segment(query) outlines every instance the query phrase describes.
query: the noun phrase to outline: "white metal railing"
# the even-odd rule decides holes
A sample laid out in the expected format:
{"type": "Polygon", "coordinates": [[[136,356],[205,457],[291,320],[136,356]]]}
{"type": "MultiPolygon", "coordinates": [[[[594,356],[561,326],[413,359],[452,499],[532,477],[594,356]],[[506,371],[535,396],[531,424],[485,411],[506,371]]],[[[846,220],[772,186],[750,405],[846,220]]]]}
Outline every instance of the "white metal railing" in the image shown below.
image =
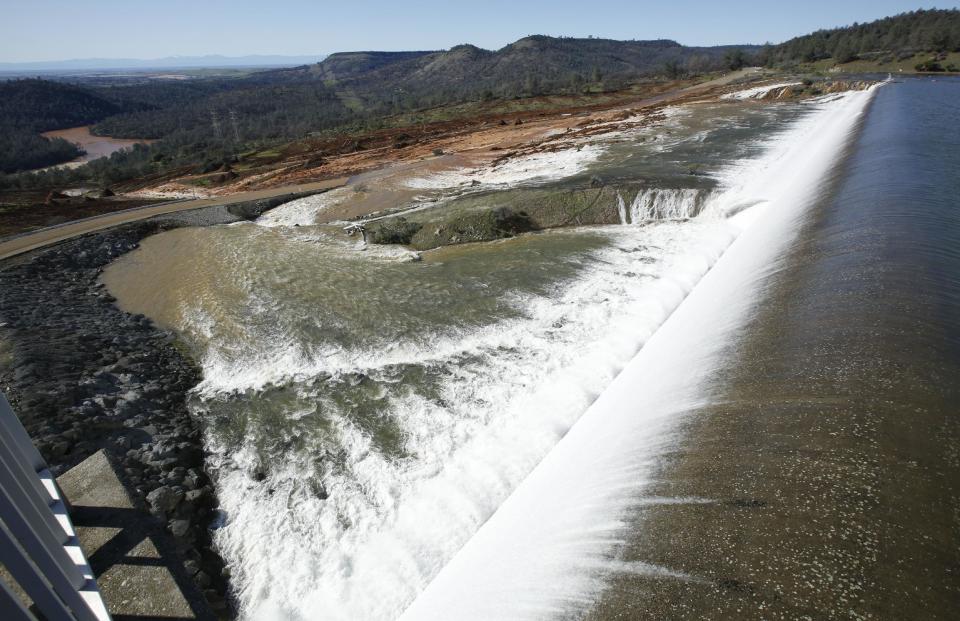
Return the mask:
{"type": "MultiPolygon", "coordinates": [[[[4,396],[0,392],[0,561],[19,586],[29,597],[38,612],[49,621],[109,621],[110,618],[89,565],[80,547],[61,492],[53,476],[4,396]]],[[[4,621],[36,621],[36,617],[28,610],[6,582],[0,578],[0,610],[7,611],[3,616],[4,621]]]]}

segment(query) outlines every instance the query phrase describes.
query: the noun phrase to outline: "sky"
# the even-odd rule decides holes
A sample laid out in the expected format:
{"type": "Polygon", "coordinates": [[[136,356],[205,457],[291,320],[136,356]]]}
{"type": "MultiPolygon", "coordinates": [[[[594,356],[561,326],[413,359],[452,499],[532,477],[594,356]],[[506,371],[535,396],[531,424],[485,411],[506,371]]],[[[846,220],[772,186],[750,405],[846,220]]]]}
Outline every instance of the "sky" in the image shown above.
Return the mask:
{"type": "Polygon", "coordinates": [[[670,38],[687,45],[706,45],[778,42],[819,29],[866,21],[926,6],[892,0],[804,0],[791,2],[740,0],[476,0],[470,3],[436,0],[355,0],[349,1],[255,0],[0,0],[0,62],[48,61],[81,58],[155,58],[214,54],[237,56],[258,54],[321,55],[339,51],[445,49],[462,42],[494,50],[529,34],[626,39],[670,38]]]}

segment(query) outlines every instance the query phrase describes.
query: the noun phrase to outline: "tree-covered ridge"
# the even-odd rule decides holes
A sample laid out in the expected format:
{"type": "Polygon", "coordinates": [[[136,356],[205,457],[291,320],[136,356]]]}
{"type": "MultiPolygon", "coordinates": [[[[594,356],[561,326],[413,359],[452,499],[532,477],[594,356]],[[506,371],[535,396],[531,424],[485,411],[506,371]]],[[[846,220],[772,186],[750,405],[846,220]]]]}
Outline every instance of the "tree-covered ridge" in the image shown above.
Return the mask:
{"type": "Polygon", "coordinates": [[[459,45],[445,51],[404,53],[363,52],[334,54],[316,65],[270,72],[287,80],[315,78],[351,95],[356,104],[368,108],[379,108],[387,101],[408,108],[440,105],[478,98],[505,98],[536,95],[577,93],[589,88],[617,88],[642,78],[667,74],[673,78],[678,67],[681,73],[700,73],[723,68],[730,47],[685,47],[672,40],[625,41],[591,38],[559,38],[537,35],[524,38],[493,52],[470,45],[459,45]]]}
{"type": "MultiPolygon", "coordinates": [[[[121,138],[163,139],[165,143],[153,147],[159,162],[185,161],[226,141],[239,144],[300,139],[312,132],[367,125],[391,114],[469,101],[616,89],[642,78],[662,74],[672,77],[722,68],[729,62],[731,48],[688,48],[670,40],[622,41],[531,36],[493,52],[465,44],[440,52],[356,52],[335,54],[315,65],[258,72],[247,77],[168,82],[150,82],[112,86],[81,87],[49,83],[51,92],[81,93],[114,108],[110,115],[88,115],[74,126],[96,120],[94,133],[121,138]]],[[[11,88],[36,87],[34,81],[11,82],[11,88]]],[[[25,109],[42,113],[39,107],[27,105],[25,109]]],[[[32,127],[42,123],[37,119],[31,119],[32,127]]]]}
{"type": "Polygon", "coordinates": [[[26,131],[0,127],[0,173],[6,174],[50,166],[72,160],[83,154],[75,145],[61,138],[51,140],[37,134],[26,131]]]}
{"type": "Polygon", "coordinates": [[[243,141],[302,137],[311,132],[349,122],[356,115],[344,105],[336,93],[319,82],[298,84],[252,83],[233,83],[226,89],[222,83],[209,83],[204,87],[172,93],[156,100],[161,104],[151,109],[143,109],[111,116],[94,126],[95,133],[114,137],[164,139],[176,135],[201,141],[222,138],[243,141]]]}
{"type": "MultiPolygon", "coordinates": [[[[362,51],[360,52],[345,52],[333,54],[319,63],[309,66],[309,72],[324,80],[340,80],[352,78],[392,64],[415,59],[419,57],[435,53],[431,51],[395,52],[362,51]]],[[[302,68],[290,68],[289,73],[296,78],[302,74],[302,68]]],[[[275,75],[283,74],[284,70],[274,70],[275,75]]]]}
{"type": "Polygon", "coordinates": [[[797,62],[809,62],[830,58],[842,63],[855,59],[860,55],[881,52],[893,54],[909,54],[917,52],[939,52],[960,51],[960,13],[957,9],[943,10],[932,9],[909,12],[864,24],[855,24],[845,27],[818,31],[763,50],[762,60],[771,65],[779,65],[797,62]]]}
{"type": "Polygon", "coordinates": [[[36,133],[90,124],[123,111],[123,107],[87,89],[73,85],[37,79],[23,79],[4,82],[0,82],[0,125],[9,125],[36,133]]]}
{"type": "Polygon", "coordinates": [[[80,87],[36,79],[0,82],[0,172],[9,173],[52,165],[71,160],[81,154],[76,146],[62,139],[50,140],[38,135],[42,132],[90,124],[122,111],[122,107],[80,87]]]}

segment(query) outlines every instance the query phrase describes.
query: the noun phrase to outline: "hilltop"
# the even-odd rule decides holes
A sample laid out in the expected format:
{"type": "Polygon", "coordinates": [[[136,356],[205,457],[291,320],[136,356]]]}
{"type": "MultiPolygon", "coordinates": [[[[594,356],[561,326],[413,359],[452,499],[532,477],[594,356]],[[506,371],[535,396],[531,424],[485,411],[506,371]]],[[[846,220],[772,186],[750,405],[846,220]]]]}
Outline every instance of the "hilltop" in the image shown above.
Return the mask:
{"type": "Polygon", "coordinates": [[[679,67],[685,73],[702,73],[725,68],[727,55],[736,48],[750,53],[760,48],[754,46],[688,47],[671,40],[627,41],[591,38],[560,38],[537,35],[526,37],[493,52],[465,43],[443,51],[390,53],[380,52],[357,52],[333,54],[319,64],[265,73],[286,80],[318,79],[333,87],[350,90],[365,105],[371,105],[389,96],[423,105],[434,105],[474,97],[493,98],[576,92],[592,87],[615,89],[642,78],[664,74],[679,67]]]}

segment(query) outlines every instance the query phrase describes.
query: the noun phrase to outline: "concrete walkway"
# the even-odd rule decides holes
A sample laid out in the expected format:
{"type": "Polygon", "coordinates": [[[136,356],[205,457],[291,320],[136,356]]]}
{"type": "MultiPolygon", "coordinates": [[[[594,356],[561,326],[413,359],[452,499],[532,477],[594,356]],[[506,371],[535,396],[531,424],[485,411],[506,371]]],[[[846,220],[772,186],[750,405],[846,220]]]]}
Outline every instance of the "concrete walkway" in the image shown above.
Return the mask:
{"type": "Polygon", "coordinates": [[[317,182],[253,191],[218,197],[180,201],[174,201],[125,210],[88,218],[38,230],[0,242],[0,261],[26,252],[61,242],[77,236],[156,216],[213,206],[260,200],[290,194],[327,190],[343,186],[348,180],[347,176],[317,182]]]}
{"type": "Polygon", "coordinates": [[[99,451],[58,478],[58,482],[71,506],[70,512],[80,544],[95,575],[108,609],[115,621],[181,620],[196,619],[212,620],[216,618],[207,607],[205,601],[185,572],[168,535],[159,527],[152,525],[147,515],[134,507],[125,489],[104,452],[99,451]]]}

